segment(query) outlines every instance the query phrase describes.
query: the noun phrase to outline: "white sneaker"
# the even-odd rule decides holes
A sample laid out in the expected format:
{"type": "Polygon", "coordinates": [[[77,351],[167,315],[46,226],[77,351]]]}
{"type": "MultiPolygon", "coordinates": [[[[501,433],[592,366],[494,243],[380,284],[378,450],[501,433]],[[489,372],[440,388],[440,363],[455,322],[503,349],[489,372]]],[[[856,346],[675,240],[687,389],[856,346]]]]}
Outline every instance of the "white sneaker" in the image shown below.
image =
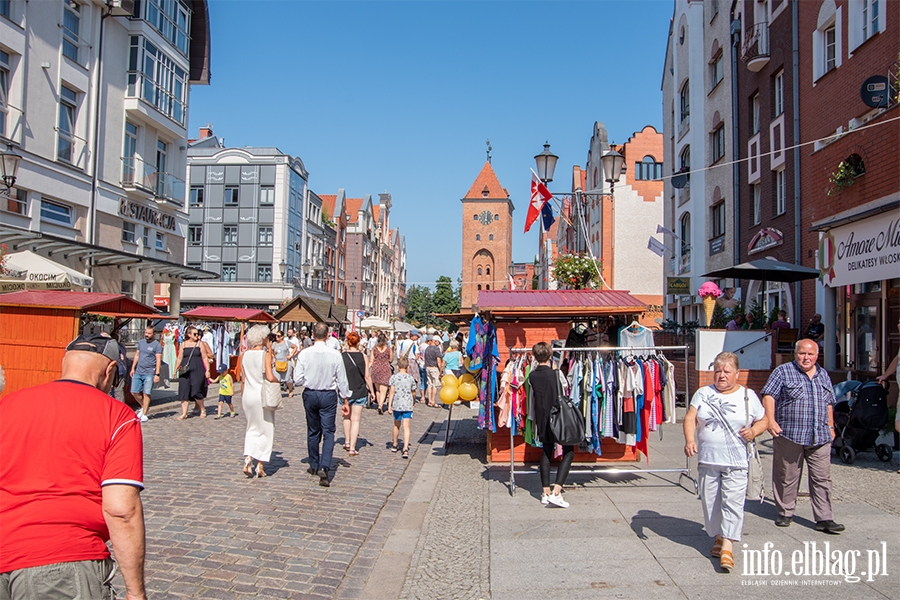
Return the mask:
{"type": "Polygon", "coordinates": [[[549,497],[551,496],[544,494],[542,494],[541,497],[541,504],[543,505],[547,505],[549,501],[549,497]]]}
{"type": "Polygon", "coordinates": [[[142,414],[141,414],[139,418],[140,418],[140,422],[143,423],[147,422],[149,420],[147,416],[142,414]]]}
{"type": "Polygon", "coordinates": [[[548,498],[548,503],[558,507],[565,508],[569,508],[569,503],[564,500],[561,494],[551,494],[548,498]]]}

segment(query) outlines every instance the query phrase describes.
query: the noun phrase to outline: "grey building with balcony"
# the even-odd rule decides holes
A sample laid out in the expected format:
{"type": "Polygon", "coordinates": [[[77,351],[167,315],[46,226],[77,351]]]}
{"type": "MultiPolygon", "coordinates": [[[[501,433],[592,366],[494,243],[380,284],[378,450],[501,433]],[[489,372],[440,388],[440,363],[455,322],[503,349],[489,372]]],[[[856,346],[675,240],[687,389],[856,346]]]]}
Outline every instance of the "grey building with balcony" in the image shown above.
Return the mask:
{"type": "MultiPolygon", "coordinates": [[[[328,299],[327,294],[315,284],[318,279],[312,266],[322,261],[314,252],[316,248],[324,252],[322,227],[308,222],[315,203],[309,203],[308,173],[301,160],[272,147],[227,148],[209,127],[201,128],[201,137],[190,142],[188,149],[188,203],[189,220],[185,251],[186,262],[189,267],[219,273],[219,281],[186,283],[181,294],[184,306],[209,305],[225,305],[269,309],[275,309],[304,290],[314,298],[328,299]]],[[[321,220],[321,200],[317,206],[321,220]]]]}
{"type": "Polygon", "coordinates": [[[28,249],[94,278],[92,292],[123,293],[141,301],[177,312],[182,281],[216,277],[213,273],[185,267],[184,242],[188,229],[185,176],[190,85],[209,84],[210,39],[207,0],[155,0],[110,2],[95,0],[28,2],[24,0],[8,0],[0,4],[0,146],[10,145],[22,158],[12,196],[0,204],[0,239],[12,253],[28,249]]]}

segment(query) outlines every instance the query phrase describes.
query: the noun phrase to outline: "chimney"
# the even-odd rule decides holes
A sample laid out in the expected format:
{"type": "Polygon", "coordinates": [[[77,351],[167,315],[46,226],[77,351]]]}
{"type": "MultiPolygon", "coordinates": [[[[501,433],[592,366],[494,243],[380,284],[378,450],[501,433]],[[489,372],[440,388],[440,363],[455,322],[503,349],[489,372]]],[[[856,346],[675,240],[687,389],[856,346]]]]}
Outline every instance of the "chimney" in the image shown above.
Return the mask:
{"type": "Polygon", "coordinates": [[[199,139],[205,139],[209,137],[213,136],[213,130],[211,125],[207,124],[207,125],[199,128],[199,139]]]}

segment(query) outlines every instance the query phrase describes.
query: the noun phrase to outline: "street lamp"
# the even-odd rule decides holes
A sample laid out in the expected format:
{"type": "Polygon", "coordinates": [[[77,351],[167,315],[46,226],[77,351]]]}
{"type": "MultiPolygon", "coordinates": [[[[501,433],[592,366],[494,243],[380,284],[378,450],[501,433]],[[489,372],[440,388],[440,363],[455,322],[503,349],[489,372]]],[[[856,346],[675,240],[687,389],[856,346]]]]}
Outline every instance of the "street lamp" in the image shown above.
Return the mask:
{"type": "Polygon", "coordinates": [[[543,151],[534,157],[536,164],[538,178],[546,184],[552,181],[558,159],[558,156],[554,155],[550,150],[550,146],[549,142],[545,142],[543,151]]]}
{"type": "MultiPolygon", "coordinates": [[[[610,144],[609,149],[601,155],[601,163],[606,181],[610,183],[610,192],[605,192],[602,188],[583,191],[579,185],[574,191],[576,216],[576,250],[580,252],[586,251],[589,239],[588,226],[586,218],[586,196],[608,196],[614,201],[614,184],[619,181],[625,157],[616,151],[614,144],[610,144]],[[580,222],[584,219],[584,227],[580,227],[580,222]]],[[[545,142],[543,151],[534,157],[538,177],[546,184],[552,180],[558,157],[551,152],[549,143],[545,142]]],[[[572,192],[552,193],[553,196],[571,196],[572,192]]]]}
{"type": "MultiPolygon", "coordinates": [[[[625,157],[616,151],[614,145],[611,145],[609,149],[601,155],[601,164],[606,178],[605,181],[610,183],[610,190],[608,194],[612,200],[614,196],[614,184],[619,181],[621,172],[625,161],[625,157]]],[[[601,195],[607,195],[602,193],[601,189],[601,195]]]]}
{"type": "Polygon", "coordinates": [[[2,181],[7,190],[10,195],[16,181],[18,168],[21,157],[13,149],[11,144],[7,144],[7,150],[0,152],[0,158],[2,158],[2,162],[0,162],[0,174],[2,174],[2,181]]]}
{"type": "Polygon", "coordinates": [[[280,272],[282,283],[284,283],[286,274],[287,264],[284,259],[282,259],[278,266],[280,272]]]}

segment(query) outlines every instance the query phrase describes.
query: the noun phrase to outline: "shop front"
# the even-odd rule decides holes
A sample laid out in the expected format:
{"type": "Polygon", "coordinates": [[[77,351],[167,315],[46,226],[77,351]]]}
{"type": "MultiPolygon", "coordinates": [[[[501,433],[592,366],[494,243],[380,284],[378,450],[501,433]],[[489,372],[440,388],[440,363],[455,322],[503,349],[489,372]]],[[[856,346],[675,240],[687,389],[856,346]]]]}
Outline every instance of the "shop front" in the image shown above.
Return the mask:
{"type": "Polygon", "coordinates": [[[829,344],[840,344],[833,349],[841,356],[841,363],[827,366],[848,369],[855,379],[873,378],[880,375],[900,350],[900,333],[897,326],[900,321],[900,200],[891,197],[887,202],[864,206],[813,224],[813,228],[819,232],[818,266],[821,273],[823,321],[837,323],[837,339],[825,339],[826,355],[836,355],[828,351],[829,344]]]}

